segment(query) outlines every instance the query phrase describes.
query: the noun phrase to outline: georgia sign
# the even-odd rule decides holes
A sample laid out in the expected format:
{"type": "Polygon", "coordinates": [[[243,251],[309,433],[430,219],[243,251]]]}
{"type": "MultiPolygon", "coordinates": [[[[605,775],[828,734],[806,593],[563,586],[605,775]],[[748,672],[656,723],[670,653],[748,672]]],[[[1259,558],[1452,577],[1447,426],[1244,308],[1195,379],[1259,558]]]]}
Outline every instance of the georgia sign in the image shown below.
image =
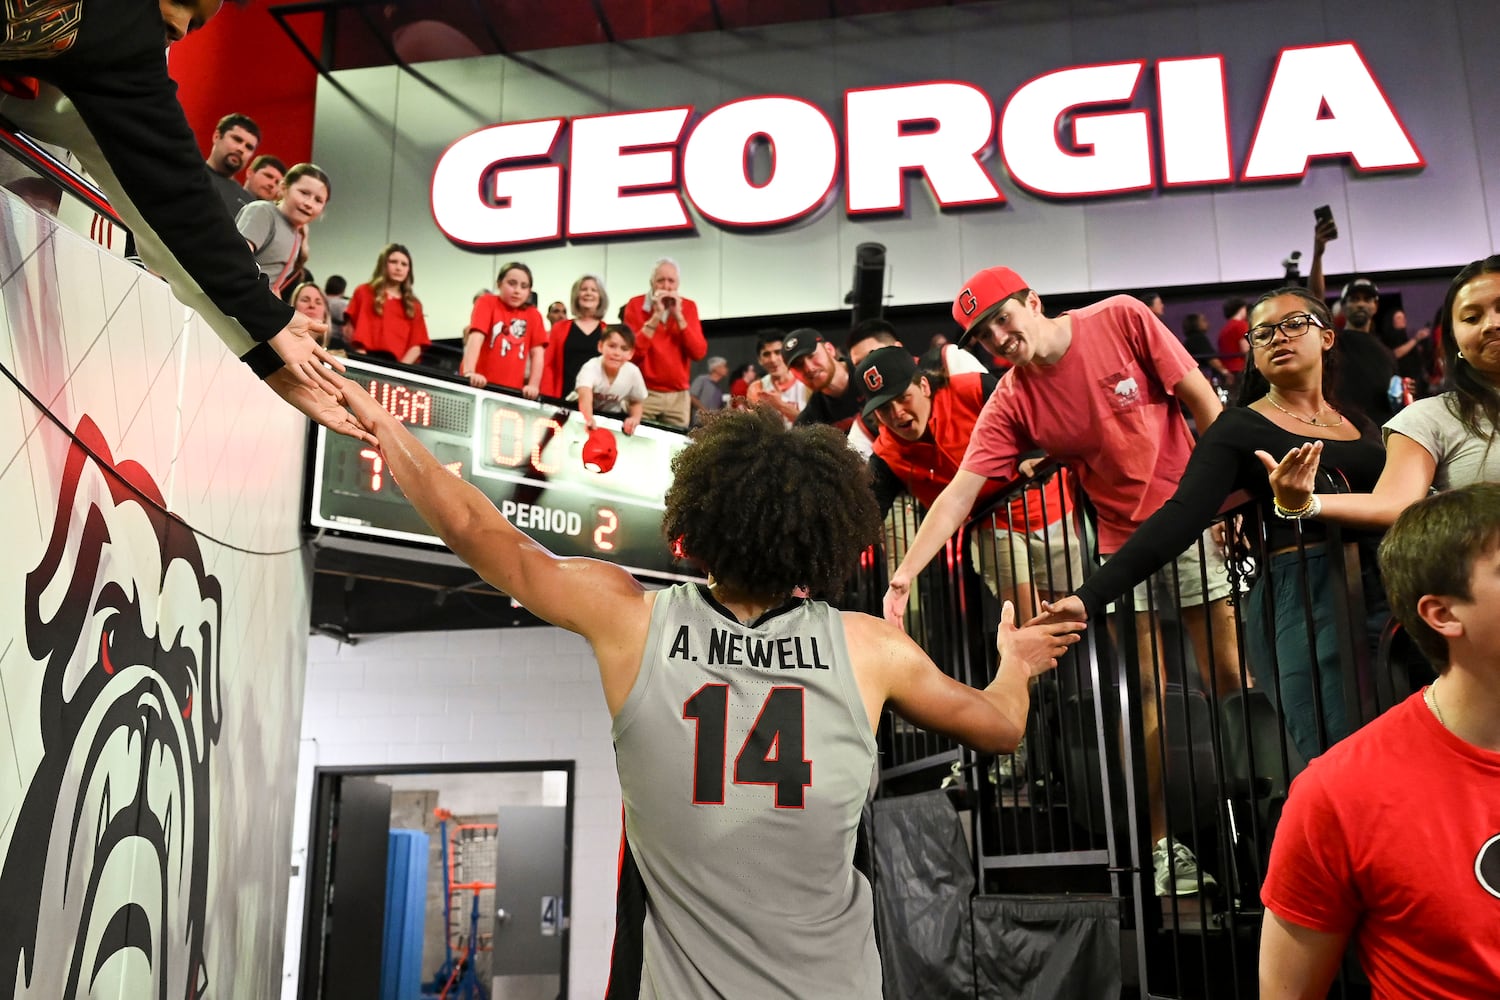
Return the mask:
{"type": "Polygon", "coordinates": [[[965,82],[942,81],[852,90],[845,93],[843,137],[821,108],[793,96],[761,96],[736,100],[707,112],[688,130],[694,109],[686,107],[496,124],[461,137],[440,156],[432,178],[432,211],[437,224],[454,243],[480,249],[692,229],[686,198],[706,220],[729,229],[786,226],[820,211],[834,199],[841,183],[848,216],[903,212],[907,174],[921,173],[939,207],[998,205],[1007,201],[982,161],[997,150],[1010,180],[1027,191],[1057,199],[1093,198],[1141,190],[1260,182],[1304,176],[1313,158],[1344,157],[1360,172],[1418,169],[1426,164],[1354,42],[1284,48],[1276,61],[1244,164],[1236,177],[1230,142],[1223,56],[1157,60],[1155,109],[1099,110],[1131,103],[1149,64],[1143,60],[1064,68],[1036,77],[1014,90],[997,118],[989,94],[965,82]],[[762,143],[771,151],[769,177],[752,179],[749,154],[762,143]],[[557,159],[565,125],[568,130],[566,169],[557,159]],[[1160,178],[1152,139],[1159,145],[1160,178]]]}

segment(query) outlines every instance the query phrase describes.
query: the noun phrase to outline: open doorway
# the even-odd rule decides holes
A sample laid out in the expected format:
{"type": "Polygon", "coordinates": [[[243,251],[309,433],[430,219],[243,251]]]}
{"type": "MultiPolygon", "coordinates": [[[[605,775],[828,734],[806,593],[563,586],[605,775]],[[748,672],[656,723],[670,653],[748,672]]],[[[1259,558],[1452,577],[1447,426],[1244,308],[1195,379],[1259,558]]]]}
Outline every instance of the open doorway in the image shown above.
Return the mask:
{"type": "Polygon", "coordinates": [[[556,1000],[567,996],[574,765],[570,760],[508,764],[321,767],[314,772],[299,1000],[327,1000],[356,996],[395,1000],[556,1000]]]}

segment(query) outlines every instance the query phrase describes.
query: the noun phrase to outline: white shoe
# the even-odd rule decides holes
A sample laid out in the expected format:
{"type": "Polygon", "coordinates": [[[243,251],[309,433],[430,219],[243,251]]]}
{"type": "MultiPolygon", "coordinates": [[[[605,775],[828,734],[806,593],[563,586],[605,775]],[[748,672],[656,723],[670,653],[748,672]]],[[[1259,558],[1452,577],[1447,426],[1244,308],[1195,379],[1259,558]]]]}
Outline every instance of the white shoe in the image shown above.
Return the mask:
{"type": "Polygon", "coordinates": [[[1173,841],[1169,853],[1168,842],[1165,838],[1156,843],[1153,854],[1155,892],[1157,896],[1177,895],[1181,896],[1198,894],[1202,890],[1216,887],[1216,881],[1211,875],[1200,870],[1196,857],[1182,841],[1173,841]]]}

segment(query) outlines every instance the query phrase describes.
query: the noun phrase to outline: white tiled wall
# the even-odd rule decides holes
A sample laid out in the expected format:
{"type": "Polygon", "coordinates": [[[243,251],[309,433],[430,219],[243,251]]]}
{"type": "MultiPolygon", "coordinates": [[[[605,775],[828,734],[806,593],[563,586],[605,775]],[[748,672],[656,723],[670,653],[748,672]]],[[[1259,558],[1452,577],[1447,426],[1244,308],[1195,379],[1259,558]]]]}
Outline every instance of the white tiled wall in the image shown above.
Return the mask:
{"type": "MultiPolygon", "coordinates": [[[[314,766],[570,760],[575,761],[570,997],[593,998],[604,995],[612,936],[621,803],[609,733],[610,722],[593,656],[583,639],[554,627],[361,637],[355,646],[316,636],[310,639],[293,863],[303,869],[314,766]]],[[[284,998],[294,998],[304,887],[294,878],[290,897],[284,998]]]]}

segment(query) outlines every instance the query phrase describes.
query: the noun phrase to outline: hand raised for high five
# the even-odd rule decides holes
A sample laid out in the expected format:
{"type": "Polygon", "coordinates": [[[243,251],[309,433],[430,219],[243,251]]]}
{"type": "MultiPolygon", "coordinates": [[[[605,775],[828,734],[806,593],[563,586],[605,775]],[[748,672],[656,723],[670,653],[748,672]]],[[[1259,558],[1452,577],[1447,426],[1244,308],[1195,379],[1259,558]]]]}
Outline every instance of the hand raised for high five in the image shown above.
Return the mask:
{"type": "Polygon", "coordinates": [[[1255,453],[1267,470],[1270,483],[1277,503],[1285,511],[1299,511],[1306,507],[1315,489],[1316,477],[1324,443],[1317,441],[1304,443],[1292,449],[1278,462],[1267,451],[1259,450],[1255,453]]]}
{"type": "Polygon", "coordinates": [[[318,322],[299,312],[295,313],[287,325],[270,339],[269,343],[281,359],[292,378],[310,390],[317,390],[338,398],[341,392],[339,374],[345,370],[341,360],[322,347],[321,336],[327,332],[327,324],[318,322]]]}
{"type": "Polygon", "coordinates": [[[1016,627],[1014,605],[1009,600],[1003,604],[997,639],[997,649],[1002,667],[1023,667],[1028,677],[1033,677],[1056,667],[1058,658],[1082,638],[1080,633],[1085,626],[1081,620],[1061,620],[1039,623],[1035,618],[1022,627],[1016,627]]]}

